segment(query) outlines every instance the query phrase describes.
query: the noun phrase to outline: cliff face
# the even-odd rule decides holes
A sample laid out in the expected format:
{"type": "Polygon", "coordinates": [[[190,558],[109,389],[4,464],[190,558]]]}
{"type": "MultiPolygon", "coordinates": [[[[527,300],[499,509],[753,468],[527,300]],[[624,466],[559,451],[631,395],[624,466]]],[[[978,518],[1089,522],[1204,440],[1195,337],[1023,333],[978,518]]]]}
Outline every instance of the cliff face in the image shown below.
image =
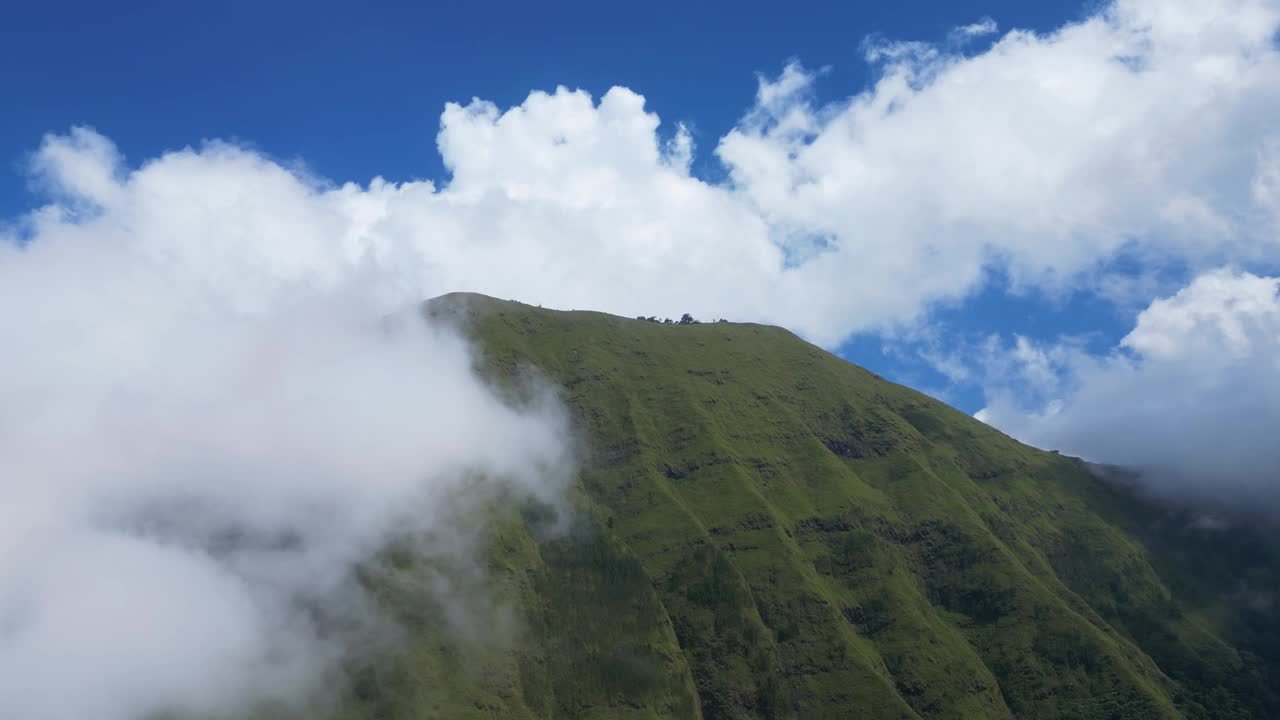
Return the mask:
{"type": "MultiPolygon", "coordinates": [[[[354,688],[341,717],[680,718],[1215,718],[1280,716],[1280,638],[1273,599],[1280,588],[1276,542],[1246,529],[1207,529],[1099,478],[1078,460],[1030,448],[935,400],[864,371],[778,328],[732,323],[665,325],[586,312],[557,312],[475,296],[448,296],[428,304],[427,312],[456,320],[477,340],[487,373],[500,382],[535,371],[558,386],[580,434],[584,458],[566,531],[540,507],[495,508],[487,583],[510,612],[512,632],[490,643],[448,632],[424,601],[370,582],[412,635],[396,661],[352,670],[354,688]]],[[[417,572],[410,548],[399,570],[417,572]]]]}

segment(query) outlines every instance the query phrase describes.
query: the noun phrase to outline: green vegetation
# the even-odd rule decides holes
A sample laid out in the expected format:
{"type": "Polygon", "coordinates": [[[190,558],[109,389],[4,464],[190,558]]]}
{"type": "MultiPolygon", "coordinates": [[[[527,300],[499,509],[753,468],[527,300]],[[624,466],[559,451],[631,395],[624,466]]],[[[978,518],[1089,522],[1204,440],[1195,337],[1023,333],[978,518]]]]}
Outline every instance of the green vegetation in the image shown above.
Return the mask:
{"type": "MultiPolygon", "coordinates": [[[[572,495],[576,510],[565,531],[552,531],[545,508],[495,508],[486,592],[510,612],[510,631],[475,637],[449,630],[443,612],[376,573],[370,587],[409,630],[408,643],[376,667],[351,668],[352,686],[340,718],[805,718],[1280,718],[1280,632],[1272,602],[1280,591],[1278,543],[1247,529],[1195,529],[1185,514],[1155,507],[1117,483],[1102,482],[1076,459],[1028,448],[960,412],[841,360],[779,328],[733,323],[659,323],[586,312],[558,312],[461,294],[432,301],[427,311],[461,323],[481,348],[485,372],[500,382],[527,376],[530,367],[560,387],[582,441],[584,461],[572,495]]],[[[394,572],[416,572],[411,558],[385,564],[394,572]]]]}

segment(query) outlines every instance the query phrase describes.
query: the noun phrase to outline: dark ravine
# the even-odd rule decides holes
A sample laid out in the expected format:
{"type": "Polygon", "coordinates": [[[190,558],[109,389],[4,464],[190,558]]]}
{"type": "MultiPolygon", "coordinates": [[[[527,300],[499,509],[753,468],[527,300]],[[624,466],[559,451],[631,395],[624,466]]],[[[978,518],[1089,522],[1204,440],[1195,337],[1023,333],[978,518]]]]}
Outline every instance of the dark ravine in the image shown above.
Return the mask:
{"type": "MultiPolygon", "coordinates": [[[[1145,501],[1121,485],[1103,481],[1080,460],[1027,447],[952,408],[852,365],[778,328],[736,323],[664,325],[589,312],[558,312],[472,295],[452,295],[428,303],[427,312],[461,323],[477,342],[488,375],[504,383],[533,369],[560,387],[585,449],[567,530],[553,532],[545,507],[494,508],[488,584],[514,616],[510,636],[474,642],[450,633],[422,599],[371,584],[386,609],[404,619],[409,641],[392,660],[349,670],[355,681],[335,714],[341,718],[1081,718],[1280,718],[1280,554],[1274,534],[1244,527],[1198,528],[1190,515],[1145,501]]],[[[399,572],[422,572],[411,557],[395,561],[399,572]]]]}

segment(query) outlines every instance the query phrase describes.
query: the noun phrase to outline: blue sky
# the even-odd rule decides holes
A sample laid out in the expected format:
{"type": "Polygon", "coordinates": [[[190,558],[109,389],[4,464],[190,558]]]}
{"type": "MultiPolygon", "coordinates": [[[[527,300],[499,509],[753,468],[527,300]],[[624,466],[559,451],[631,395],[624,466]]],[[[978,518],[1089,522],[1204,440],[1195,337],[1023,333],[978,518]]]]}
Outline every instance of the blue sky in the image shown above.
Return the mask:
{"type": "MultiPolygon", "coordinates": [[[[666,123],[685,122],[700,145],[710,145],[736,123],[753,98],[757,73],[776,73],[790,58],[826,70],[815,87],[819,97],[835,99],[861,91],[871,79],[860,48],[868,35],[943,42],[952,29],[990,16],[1004,26],[1049,30],[1086,13],[1081,3],[943,2],[913,0],[893,3],[805,2],[787,5],[759,2],[726,5],[702,2],[622,4],[571,2],[548,6],[520,3],[384,4],[374,8],[348,3],[311,4],[305,11],[285,3],[227,2],[192,10],[181,3],[144,2],[118,7],[89,3],[14,3],[0,10],[0,82],[10,100],[0,115],[0,217],[11,218],[46,201],[32,189],[25,167],[44,134],[86,124],[108,136],[131,162],[213,138],[232,139],[336,181],[446,179],[434,140],[443,103],[481,97],[503,106],[518,104],[534,89],[582,88],[597,96],[616,84],[633,88],[666,123]]],[[[1049,303],[990,290],[947,317],[953,326],[971,332],[1015,331],[1043,337],[1085,324],[1115,340],[1118,322],[1071,303],[1049,303]]],[[[881,340],[865,335],[841,346],[841,354],[891,377],[928,388],[973,413],[982,405],[977,387],[943,386],[944,379],[910,353],[883,354],[881,340]]],[[[718,180],[724,172],[708,152],[695,162],[695,173],[718,180]]]]}
{"type": "MultiPolygon", "coordinates": [[[[676,316],[683,312],[781,324],[894,380],[923,389],[1024,439],[1093,456],[1115,387],[1138,388],[1142,408],[1185,388],[1170,381],[1214,371],[1190,406],[1215,406],[1235,377],[1273,376],[1265,358],[1272,298],[1261,297],[1280,268],[1280,137],[1270,123],[1280,109],[1277,0],[1122,0],[1082,3],[908,1],[895,3],[385,4],[377,6],[228,2],[199,7],[183,4],[10,3],[0,10],[0,218],[16,245],[53,246],[69,233],[122,249],[121,269],[153,257],[180,258],[210,277],[319,282],[346,275],[355,255],[378,266],[379,284],[426,294],[467,289],[561,307],[676,316]],[[1245,368],[1216,365],[1220,347],[1248,338],[1245,368]]],[[[1147,440],[1191,447],[1204,430],[1193,412],[1166,415],[1147,440]]],[[[37,252],[13,270],[35,278],[37,252]]]]}
{"type": "Polygon", "coordinates": [[[317,173],[336,180],[439,178],[443,172],[434,144],[442,104],[481,96],[503,107],[520,103],[532,89],[583,88],[598,96],[614,84],[634,88],[666,122],[683,121],[709,141],[728,131],[751,101],[757,72],[775,73],[790,57],[831,71],[818,89],[833,95],[852,94],[868,81],[859,46],[866,36],[879,33],[893,38],[940,40],[953,28],[991,15],[1005,25],[1048,30],[1085,12],[1081,3],[939,2],[917,0],[889,3],[798,2],[784,6],[774,2],[717,3],[701,2],[612,3],[380,3],[374,8],[351,3],[269,3],[234,1],[203,5],[198,12],[181,3],[7,3],[0,11],[0,87],[6,88],[6,109],[0,112],[0,155],[9,170],[0,180],[0,209],[6,217],[37,202],[17,170],[43,134],[88,124],[111,138],[128,158],[143,158],[210,138],[236,138],[279,158],[302,159],[317,173]]]}
{"type": "MultiPolygon", "coordinates": [[[[936,41],[953,28],[988,15],[1009,26],[1049,29],[1084,13],[1080,3],[941,3],[926,0],[868,3],[699,3],[387,3],[371,8],[350,3],[287,4],[233,0],[192,10],[191,5],[145,1],[115,6],[87,3],[8,3],[0,13],[0,82],[9,98],[0,121],[0,155],[11,164],[33,149],[42,134],[86,123],[112,138],[129,157],[138,158],[210,137],[237,137],[277,156],[299,156],[326,177],[346,179],[438,177],[442,172],[434,147],[435,126],[444,102],[484,97],[506,107],[524,100],[529,91],[578,86],[598,95],[615,84],[635,88],[666,121],[683,120],[713,138],[728,130],[750,102],[757,72],[776,72],[788,58],[798,58],[811,67],[831,67],[830,91],[848,95],[867,80],[859,46],[871,34],[936,41]]],[[[3,184],[5,210],[28,203],[11,172],[3,184]]]]}

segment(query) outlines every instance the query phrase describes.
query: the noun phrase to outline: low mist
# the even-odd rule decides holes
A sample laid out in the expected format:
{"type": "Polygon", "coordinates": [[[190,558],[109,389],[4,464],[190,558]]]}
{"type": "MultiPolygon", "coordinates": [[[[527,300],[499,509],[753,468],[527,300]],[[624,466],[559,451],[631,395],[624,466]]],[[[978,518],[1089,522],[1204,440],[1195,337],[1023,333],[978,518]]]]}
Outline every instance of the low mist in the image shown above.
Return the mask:
{"type": "Polygon", "coordinates": [[[980,417],[1034,446],[1057,449],[1095,461],[1129,468],[1138,486],[1168,501],[1280,520],[1280,446],[1276,442],[1276,428],[1280,426],[1280,365],[1280,278],[1222,269],[1202,274],[1177,293],[1154,301],[1136,317],[1134,328],[1111,354],[1100,359],[1066,346],[1038,348],[1023,340],[1013,352],[1017,374],[1049,378],[1019,387],[997,389],[980,417]],[[1044,409],[1026,411],[1017,392],[1054,398],[1044,409]],[[1038,383],[1040,392],[1024,392],[1038,383]]]}
{"type": "MultiPolygon", "coordinates": [[[[355,568],[397,537],[428,538],[430,552],[483,572],[471,559],[478,533],[464,511],[487,498],[515,496],[556,503],[570,469],[565,421],[549,392],[515,408],[475,377],[470,347],[456,333],[423,320],[414,287],[389,291],[384,276],[358,258],[320,274],[259,262],[266,247],[191,242],[180,223],[161,232],[137,232],[127,212],[69,198],[39,211],[31,235],[21,244],[0,244],[0,471],[7,498],[0,506],[0,715],[29,720],[131,720],[168,713],[221,718],[263,703],[295,709],[321,695],[340,662],[367,650],[385,624],[356,582],[355,568]],[[221,264],[192,261],[196,256],[221,257],[221,264]],[[218,275],[212,266],[241,270],[218,275]]],[[[460,618],[481,598],[442,597],[460,618]]]]}

